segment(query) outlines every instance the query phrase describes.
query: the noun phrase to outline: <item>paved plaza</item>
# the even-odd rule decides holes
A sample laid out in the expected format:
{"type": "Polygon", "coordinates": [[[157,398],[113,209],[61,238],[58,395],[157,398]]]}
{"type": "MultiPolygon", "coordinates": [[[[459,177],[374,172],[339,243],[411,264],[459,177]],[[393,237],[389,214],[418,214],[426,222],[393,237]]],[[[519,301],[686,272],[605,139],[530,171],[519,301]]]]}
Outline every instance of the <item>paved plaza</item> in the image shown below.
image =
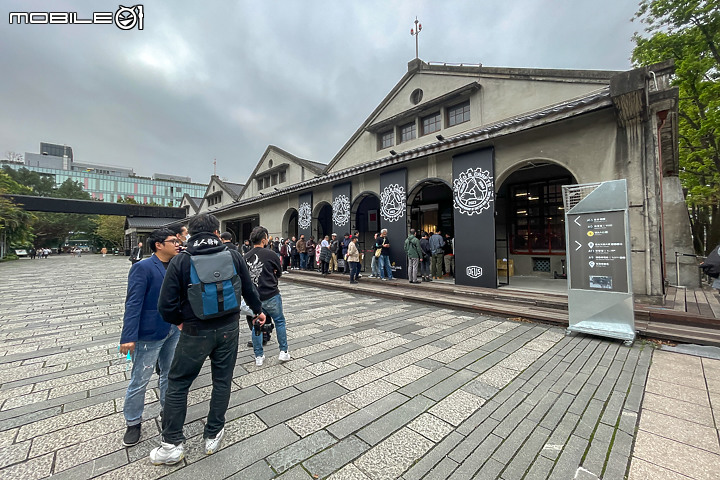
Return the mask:
{"type": "Polygon", "coordinates": [[[266,365],[256,368],[251,349],[241,343],[222,450],[211,456],[204,455],[202,433],[212,385],[207,364],[191,389],[186,427],[186,459],[174,467],[150,465],[148,454],[159,442],[157,383],[154,377],[147,395],[141,444],[126,449],[120,444],[125,428],[122,407],[130,367],[117,351],[129,263],[125,257],[81,256],[0,263],[0,479],[156,479],[343,479],[564,479],[717,478],[719,451],[713,399],[720,401],[720,361],[656,351],[651,343],[638,342],[630,349],[620,342],[579,335],[568,336],[559,328],[296,284],[281,283],[292,362],[278,363],[276,340],[266,346],[266,365]],[[693,470],[682,471],[682,452],[699,457],[693,470]],[[650,399],[649,416],[640,408],[650,399]],[[672,439],[667,430],[686,432],[672,439]],[[686,408],[679,418],[676,405],[686,408]]]}

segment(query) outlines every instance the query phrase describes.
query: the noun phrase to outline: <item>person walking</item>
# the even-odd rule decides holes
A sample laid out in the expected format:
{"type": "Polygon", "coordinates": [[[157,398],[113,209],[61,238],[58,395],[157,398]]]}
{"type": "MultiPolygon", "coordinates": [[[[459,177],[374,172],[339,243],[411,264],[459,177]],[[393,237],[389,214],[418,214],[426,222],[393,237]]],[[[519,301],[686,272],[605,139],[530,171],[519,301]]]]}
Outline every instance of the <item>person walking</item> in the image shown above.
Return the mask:
{"type": "MultiPolygon", "coordinates": [[[[237,358],[239,331],[239,311],[240,299],[235,296],[238,289],[260,324],[264,324],[265,320],[260,299],[251,279],[247,264],[238,251],[226,249],[219,239],[219,220],[211,214],[198,214],[190,219],[188,227],[191,235],[186,252],[175,257],[169,264],[160,292],[157,307],[159,313],[166,322],[179,326],[181,333],[168,376],[168,384],[163,411],[161,445],[150,452],[150,459],[153,464],[175,464],[184,458],[184,440],[183,427],[186,419],[188,390],[204,365],[205,360],[209,357],[212,382],[212,389],[208,414],[203,433],[206,454],[217,452],[225,433],[225,414],[229,403],[234,369],[237,358]],[[220,303],[213,305],[218,313],[202,320],[198,315],[204,312],[206,296],[197,296],[194,288],[192,298],[188,288],[197,285],[198,268],[212,262],[225,265],[231,264],[234,272],[233,280],[240,279],[240,286],[231,289],[234,302],[238,308],[229,308],[226,313],[220,309],[220,303]]],[[[225,297],[223,304],[230,303],[230,297],[225,297]]]]}
{"type": "Polygon", "coordinates": [[[438,230],[429,239],[432,256],[432,261],[431,270],[433,279],[441,279],[442,275],[442,265],[444,256],[444,252],[443,248],[445,244],[440,231],[438,230]]]}
{"type": "Polygon", "coordinates": [[[346,258],[346,262],[349,263],[350,281],[351,284],[357,284],[359,276],[360,268],[361,254],[357,246],[358,242],[358,238],[354,236],[348,246],[348,252],[346,258]]]}
{"type": "Polygon", "coordinates": [[[122,441],[124,446],[129,447],[139,443],[141,435],[141,425],[145,402],[145,393],[156,364],[159,370],[158,383],[160,407],[162,413],[165,402],[168,380],[168,373],[180,335],[178,327],[163,321],[157,310],[159,295],[168,264],[179,251],[179,242],[176,238],[174,232],[168,229],[159,229],[152,232],[147,240],[150,248],[153,253],[149,258],[134,264],[129,271],[124,315],[119,350],[122,355],[130,354],[133,362],[130,381],[126,390],[123,412],[127,428],[122,441]]]}
{"type": "Polygon", "coordinates": [[[432,256],[430,246],[429,240],[429,236],[427,232],[423,231],[422,233],[422,237],[420,240],[420,244],[423,255],[422,260],[420,263],[420,268],[422,280],[424,282],[431,282],[432,280],[430,277],[430,264],[432,256]]]}
{"type": "MultiPolygon", "coordinates": [[[[268,239],[268,230],[261,226],[253,228],[250,238],[253,248],[245,256],[253,283],[258,291],[263,311],[273,319],[280,352],[278,357],[278,361],[285,362],[291,360],[288,348],[286,329],[286,320],[283,313],[282,298],[278,286],[278,280],[282,274],[280,265],[275,255],[263,248],[268,239]]],[[[263,347],[263,336],[252,333],[252,341],[256,366],[261,367],[265,359],[263,347]]],[[[250,325],[251,331],[255,329],[250,325]]]]}
{"type": "Polygon", "coordinates": [[[409,235],[404,244],[404,250],[408,258],[408,273],[409,283],[413,284],[422,283],[417,280],[419,263],[422,261],[422,252],[418,238],[417,238],[415,229],[410,229],[409,235]]]}

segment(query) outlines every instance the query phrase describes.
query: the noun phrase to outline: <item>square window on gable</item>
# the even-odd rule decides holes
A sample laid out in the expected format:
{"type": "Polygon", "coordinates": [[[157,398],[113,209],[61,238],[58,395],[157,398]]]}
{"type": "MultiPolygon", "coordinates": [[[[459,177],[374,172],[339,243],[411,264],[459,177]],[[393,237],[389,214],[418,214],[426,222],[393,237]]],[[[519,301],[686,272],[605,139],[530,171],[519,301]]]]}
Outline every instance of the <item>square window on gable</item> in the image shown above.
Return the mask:
{"type": "Polygon", "coordinates": [[[470,104],[469,100],[458,105],[448,108],[448,121],[447,125],[450,127],[462,123],[466,122],[470,120],[470,104]]]}
{"type": "Polygon", "coordinates": [[[439,131],[441,128],[441,115],[439,111],[435,113],[422,118],[422,135],[425,135],[439,131]]]}
{"type": "Polygon", "coordinates": [[[378,135],[378,150],[380,150],[394,146],[394,133],[392,129],[387,131],[383,132],[378,135]]]}
{"type": "Polygon", "coordinates": [[[405,125],[401,126],[399,130],[400,134],[400,138],[399,143],[405,142],[416,138],[416,123],[412,122],[405,125]]]}

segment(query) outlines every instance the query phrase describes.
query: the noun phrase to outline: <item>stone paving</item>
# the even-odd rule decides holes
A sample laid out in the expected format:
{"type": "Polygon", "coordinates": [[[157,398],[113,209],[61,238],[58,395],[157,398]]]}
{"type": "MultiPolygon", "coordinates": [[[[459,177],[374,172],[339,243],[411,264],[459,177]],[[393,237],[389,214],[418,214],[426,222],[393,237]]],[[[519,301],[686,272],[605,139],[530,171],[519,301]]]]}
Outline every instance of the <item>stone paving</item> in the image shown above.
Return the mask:
{"type": "MultiPolygon", "coordinates": [[[[505,479],[623,479],[628,472],[653,347],[639,342],[629,349],[618,342],[583,336],[565,336],[563,329],[504,319],[286,283],[281,285],[288,324],[291,363],[278,363],[276,341],[266,346],[267,361],[263,367],[255,367],[251,350],[241,342],[223,448],[211,457],[204,454],[201,436],[212,386],[207,364],[191,389],[186,427],[186,459],[174,467],[150,465],[147,455],[159,442],[157,390],[148,390],[141,443],[129,449],[120,444],[125,425],[121,410],[130,367],[117,351],[129,261],[124,257],[81,256],[0,263],[0,479],[57,479],[223,479],[437,479],[500,478],[505,479]]],[[[641,423],[641,433],[654,431],[641,423]]]]}

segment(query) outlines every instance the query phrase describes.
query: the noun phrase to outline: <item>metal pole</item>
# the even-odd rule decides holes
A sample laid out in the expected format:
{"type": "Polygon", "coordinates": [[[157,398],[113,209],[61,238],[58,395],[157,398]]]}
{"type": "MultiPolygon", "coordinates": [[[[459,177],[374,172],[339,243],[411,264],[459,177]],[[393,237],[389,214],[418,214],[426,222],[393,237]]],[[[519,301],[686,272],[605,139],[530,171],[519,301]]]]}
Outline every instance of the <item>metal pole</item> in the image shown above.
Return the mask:
{"type": "Polygon", "coordinates": [[[679,286],[680,284],[679,264],[679,254],[676,250],[675,254],[676,272],[676,285],[679,286]]]}

